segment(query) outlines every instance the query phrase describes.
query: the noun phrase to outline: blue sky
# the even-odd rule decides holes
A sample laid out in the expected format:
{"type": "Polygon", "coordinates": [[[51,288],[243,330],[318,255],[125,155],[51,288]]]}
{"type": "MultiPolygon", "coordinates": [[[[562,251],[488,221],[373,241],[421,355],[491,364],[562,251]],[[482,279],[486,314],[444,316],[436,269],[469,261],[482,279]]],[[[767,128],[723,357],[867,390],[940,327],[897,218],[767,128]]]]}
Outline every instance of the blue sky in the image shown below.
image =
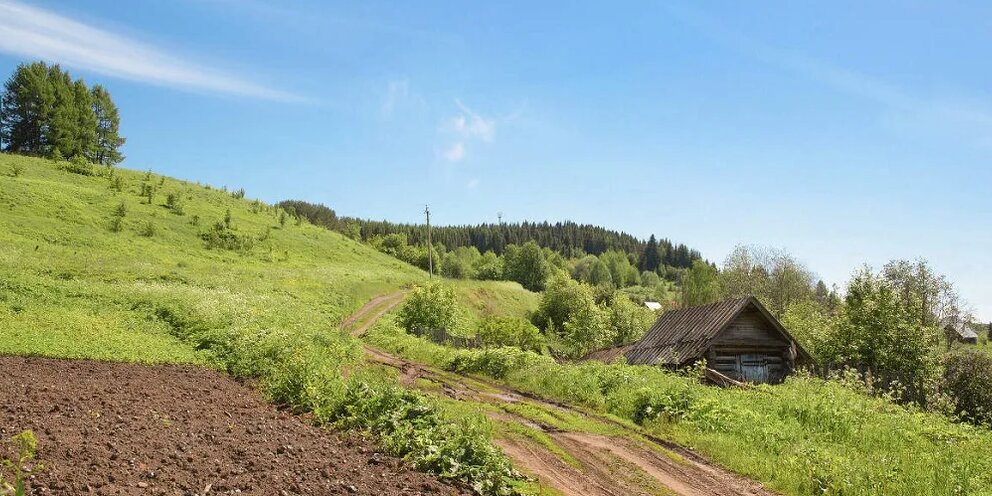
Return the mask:
{"type": "Polygon", "coordinates": [[[844,284],[853,269],[866,262],[877,267],[889,259],[924,257],[949,276],[981,317],[992,320],[992,194],[992,99],[987,49],[992,43],[992,6],[986,2],[711,2],[552,3],[548,2],[357,2],[229,0],[65,1],[0,0],[0,72],[10,72],[19,61],[40,58],[60,62],[91,83],[107,85],[121,109],[127,167],[152,170],[219,186],[240,187],[266,201],[295,198],[326,203],[341,214],[416,222],[428,202],[438,223],[493,222],[500,211],[508,221],[566,219],[603,225],[644,237],[654,233],[697,248],[718,262],[737,244],[761,244],[788,250],[832,283],[844,284]]]}

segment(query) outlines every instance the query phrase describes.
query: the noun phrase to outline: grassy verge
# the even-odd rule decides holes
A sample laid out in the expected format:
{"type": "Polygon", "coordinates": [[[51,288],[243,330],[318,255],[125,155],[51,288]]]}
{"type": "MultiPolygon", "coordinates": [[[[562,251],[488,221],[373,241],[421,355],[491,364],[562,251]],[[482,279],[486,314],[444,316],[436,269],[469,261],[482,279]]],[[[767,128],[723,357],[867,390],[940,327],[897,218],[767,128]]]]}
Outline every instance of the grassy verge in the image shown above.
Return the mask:
{"type": "MultiPolygon", "coordinates": [[[[767,386],[744,390],[704,387],[694,379],[643,366],[607,365],[599,363],[563,364],[536,354],[507,348],[488,350],[453,350],[406,334],[389,319],[382,319],[365,337],[381,348],[443,369],[490,377],[522,391],[620,417],[639,424],[649,432],[697,450],[717,462],[787,494],[906,495],[992,494],[992,434],[988,430],[950,421],[944,417],[907,408],[865,394],[852,386],[799,376],[780,386],[767,386]]],[[[547,415],[543,422],[561,421],[547,415]]],[[[542,412],[529,412],[533,418],[542,412]]]]}

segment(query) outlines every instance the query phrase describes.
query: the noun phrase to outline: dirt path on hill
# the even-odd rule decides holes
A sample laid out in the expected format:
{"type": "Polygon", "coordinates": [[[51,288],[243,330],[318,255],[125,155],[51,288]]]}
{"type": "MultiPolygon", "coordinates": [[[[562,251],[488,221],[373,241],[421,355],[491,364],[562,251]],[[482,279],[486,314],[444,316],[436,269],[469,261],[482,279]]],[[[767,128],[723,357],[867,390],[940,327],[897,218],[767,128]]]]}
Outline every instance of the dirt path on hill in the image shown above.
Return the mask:
{"type": "Polygon", "coordinates": [[[383,315],[397,306],[404,299],[406,291],[399,291],[378,296],[369,301],[353,314],[349,316],[341,323],[340,327],[344,329],[355,326],[350,332],[352,336],[357,337],[361,335],[383,315]]]}
{"type": "MultiPolygon", "coordinates": [[[[191,366],[150,366],[82,360],[0,357],[0,441],[29,428],[39,439],[38,459],[46,466],[29,482],[34,494],[69,495],[186,495],[243,494],[264,496],[297,495],[352,495],[396,496],[415,494],[469,495],[469,491],[442,484],[438,480],[378,451],[373,442],[321,429],[268,403],[255,391],[218,372],[191,366]]],[[[0,459],[12,457],[8,447],[0,445],[0,459]]]]}
{"type": "MultiPolygon", "coordinates": [[[[685,496],[770,496],[775,495],[756,482],[718,467],[696,453],[670,442],[631,430],[620,422],[584,411],[534,397],[476,377],[463,377],[395,356],[365,344],[368,360],[400,370],[400,381],[409,386],[416,386],[418,378],[435,385],[428,391],[455,399],[487,403],[498,407],[516,404],[532,406],[582,417],[585,421],[597,423],[605,431],[626,431],[629,435],[605,435],[563,430],[530,419],[504,409],[489,415],[496,421],[515,422],[536,430],[547,437],[573,460],[566,461],[543,445],[526,436],[516,435],[502,437],[495,441],[519,469],[538,478],[545,485],[566,494],[584,496],[610,496],[671,494],[685,496]]],[[[376,297],[345,322],[349,325],[362,322],[350,332],[354,336],[360,336],[381,316],[398,305],[403,299],[403,292],[376,297]]]]}

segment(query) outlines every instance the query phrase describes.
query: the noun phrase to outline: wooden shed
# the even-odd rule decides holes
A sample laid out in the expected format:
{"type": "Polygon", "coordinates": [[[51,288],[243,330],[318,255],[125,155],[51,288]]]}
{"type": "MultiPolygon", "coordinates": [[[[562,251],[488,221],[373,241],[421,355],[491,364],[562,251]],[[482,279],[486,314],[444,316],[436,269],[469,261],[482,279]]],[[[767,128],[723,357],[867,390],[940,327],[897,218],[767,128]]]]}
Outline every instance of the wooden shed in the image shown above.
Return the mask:
{"type": "MultiPolygon", "coordinates": [[[[676,368],[694,363],[706,358],[708,367],[734,380],[758,383],[778,383],[799,365],[811,362],[810,356],[767,309],[754,297],[722,301],[707,305],[670,311],[659,318],[640,341],[620,350],[628,363],[634,365],[658,365],[676,368]]],[[[589,359],[615,358],[617,354],[608,349],[590,354],[589,359]]]]}
{"type": "Polygon", "coordinates": [[[968,344],[977,344],[979,336],[966,322],[948,322],[944,327],[944,332],[949,344],[954,342],[958,342],[968,344]]]}

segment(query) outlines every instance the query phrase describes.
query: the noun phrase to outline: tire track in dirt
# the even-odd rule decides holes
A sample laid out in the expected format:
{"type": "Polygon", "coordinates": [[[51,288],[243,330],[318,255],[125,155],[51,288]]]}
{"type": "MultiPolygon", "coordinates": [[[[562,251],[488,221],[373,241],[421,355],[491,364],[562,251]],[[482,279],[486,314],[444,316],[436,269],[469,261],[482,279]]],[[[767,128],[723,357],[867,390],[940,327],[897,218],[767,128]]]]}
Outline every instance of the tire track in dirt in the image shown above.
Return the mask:
{"type": "MultiPolygon", "coordinates": [[[[539,430],[552,439],[557,446],[581,465],[581,470],[568,464],[547,448],[522,436],[507,436],[495,441],[518,468],[538,478],[546,485],[566,494],[584,496],[609,496],[671,494],[686,496],[772,496],[776,495],[758,483],[715,465],[696,453],[671,442],[637,431],[631,438],[572,431],[566,432],[504,410],[490,416],[499,421],[514,422],[539,430]],[[633,439],[654,444],[653,449],[633,439]]],[[[577,415],[591,421],[627,430],[627,426],[617,421],[518,391],[478,378],[466,378],[398,357],[363,343],[368,360],[400,370],[400,382],[407,386],[413,386],[419,377],[441,385],[441,393],[455,400],[484,402],[496,405],[527,404],[577,415]],[[472,382],[485,387],[475,387],[472,382]]],[[[402,302],[405,292],[397,292],[376,297],[343,322],[342,328],[359,324],[349,332],[359,338],[379,318],[402,302]]]]}
{"type": "Polygon", "coordinates": [[[346,318],[339,326],[343,329],[347,329],[356,326],[350,330],[350,334],[354,337],[358,337],[365,333],[380,317],[397,306],[405,297],[406,291],[398,291],[377,296],[365,304],[358,310],[346,318]],[[371,317],[365,318],[370,315],[371,313],[371,317]]]}

